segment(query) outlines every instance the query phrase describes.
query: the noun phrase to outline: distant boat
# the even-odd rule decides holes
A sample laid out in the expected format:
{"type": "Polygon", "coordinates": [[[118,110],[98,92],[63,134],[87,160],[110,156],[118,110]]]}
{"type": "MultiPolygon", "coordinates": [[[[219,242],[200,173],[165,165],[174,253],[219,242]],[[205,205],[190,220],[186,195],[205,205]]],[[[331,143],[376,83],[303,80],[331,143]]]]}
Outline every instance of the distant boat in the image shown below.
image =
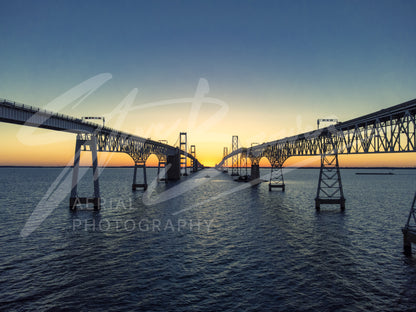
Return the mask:
{"type": "Polygon", "coordinates": [[[357,172],[356,175],[394,175],[394,173],[390,172],[357,172]]]}

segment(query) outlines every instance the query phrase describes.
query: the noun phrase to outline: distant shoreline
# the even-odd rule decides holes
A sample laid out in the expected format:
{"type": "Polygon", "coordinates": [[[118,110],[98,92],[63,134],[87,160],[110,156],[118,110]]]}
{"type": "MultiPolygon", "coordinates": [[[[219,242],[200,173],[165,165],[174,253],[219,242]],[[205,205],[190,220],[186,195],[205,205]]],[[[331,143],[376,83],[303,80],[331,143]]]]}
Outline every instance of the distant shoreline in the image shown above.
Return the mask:
{"type": "MultiPolygon", "coordinates": [[[[378,170],[382,169],[387,170],[394,170],[399,169],[397,170],[406,169],[416,169],[416,167],[340,167],[340,169],[366,169],[371,170],[373,169],[378,170]]],[[[0,168],[46,168],[44,169],[51,168],[66,168],[66,166],[0,166],[0,168]]],[[[306,167],[286,166],[288,167],[283,167],[283,169],[318,169],[321,167],[306,167]]],[[[99,166],[99,168],[134,168],[134,166],[109,166],[103,167],[99,166]]],[[[92,166],[79,166],[82,168],[92,168],[92,166]]],[[[148,168],[159,168],[156,166],[145,166],[148,168]]],[[[259,167],[262,169],[268,169],[271,167],[259,167]]],[[[213,167],[204,167],[207,168],[215,168],[213,167]]],[[[250,165],[249,167],[246,168],[250,168],[250,165]]],[[[190,168],[192,167],[187,167],[190,168]]]]}

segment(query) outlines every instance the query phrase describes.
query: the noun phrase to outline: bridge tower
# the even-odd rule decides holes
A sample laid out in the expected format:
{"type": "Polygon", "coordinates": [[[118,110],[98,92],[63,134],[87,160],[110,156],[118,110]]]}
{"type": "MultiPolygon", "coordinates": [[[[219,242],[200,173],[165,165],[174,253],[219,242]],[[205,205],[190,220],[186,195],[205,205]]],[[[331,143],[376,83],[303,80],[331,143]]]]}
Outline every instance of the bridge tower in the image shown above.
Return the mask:
{"type": "MultiPolygon", "coordinates": [[[[239,174],[239,158],[238,154],[234,154],[232,157],[232,171],[231,176],[238,176],[239,174]]],[[[232,138],[232,152],[236,152],[238,149],[238,137],[237,135],[233,135],[232,138]]]]}
{"type": "Polygon", "coordinates": [[[403,235],[403,246],[405,255],[410,256],[411,256],[412,252],[412,248],[411,243],[416,243],[416,193],[415,193],[410,211],[408,217],[405,227],[402,229],[403,235]]]}
{"type": "Polygon", "coordinates": [[[191,145],[190,152],[191,156],[192,156],[195,158],[190,160],[192,161],[191,162],[192,172],[197,172],[198,168],[197,167],[197,163],[194,159],[197,159],[196,158],[196,147],[195,145],[191,145]]]}
{"type": "MultiPolygon", "coordinates": [[[[228,173],[228,158],[224,160],[223,165],[223,171],[224,173],[228,173]]],[[[227,155],[228,157],[228,147],[224,147],[223,152],[223,160],[227,155]]]]}
{"type": "Polygon", "coordinates": [[[92,134],[78,134],[76,140],[74,163],[73,169],[72,182],[70,201],[70,210],[76,210],[79,204],[93,204],[95,210],[99,210],[101,202],[100,198],[99,177],[98,165],[97,152],[97,137],[92,134]],[[78,197],[77,186],[78,188],[78,182],[79,166],[81,151],[82,147],[86,151],[88,147],[92,154],[93,174],[94,193],[93,197],[78,197]]]}
{"type": "Polygon", "coordinates": [[[320,204],[339,204],[342,212],[345,210],[345,203],[340,172],[338,158],[338,152],[336,139],[328,132],[321,137],[320,147],[321,149],[321,162],[317,193],[315,200],[315,204],[316,210],[320,211],[320,204]]]}
{"type": "MultiPolygon", "coordinates": [[[[187,152],[187,133],[185,132],[180,132],[180,139],[179,137],[180,145],[180,150],[186,152],[187,152]]],[[[187,176],[187,158],[185,155],[181,154],[180,159],[180,163],[181,171],[182,173],[182,168],[184,169],[182,174],[183,176],[187,176]]]]}

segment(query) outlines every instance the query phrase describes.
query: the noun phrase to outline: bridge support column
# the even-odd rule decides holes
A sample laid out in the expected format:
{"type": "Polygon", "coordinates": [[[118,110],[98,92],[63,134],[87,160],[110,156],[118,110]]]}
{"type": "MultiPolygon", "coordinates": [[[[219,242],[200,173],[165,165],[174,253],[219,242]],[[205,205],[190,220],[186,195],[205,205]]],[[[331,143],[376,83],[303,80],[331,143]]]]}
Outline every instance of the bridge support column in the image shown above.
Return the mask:
{"type": "Polygon", "coordinates": [[[146,168],[145,161],[137,161],[139,162],[135,162],[134,172],[133,179],[132,190],[136,190],[138,188],[143,188],[143,190],[147,190],[148,185],[147,182],[146,168]],[[143,170],[143,183],[139,183],[139,185],[136,180],[137,174],[137,170],[138,168],[142,168],[143,170]]]}
{"type": "Polygon", "coordinates": [[[259,164],[252,164],[251,167],[251,171],[250,180],[252,180],[259,179],[260,177],[260,169],[259,164]]]}
{"type": "Polygon", "coordinates": [[[195,157],[193,158],[195,159],[191,159],[191,163],[192,171],[190,172],[194,173],[198,171],[198,168],[196,160],[195,162],[196,156],[196,147],[195,145],[191,145],[190,152],[191,156],[195,157]]]}
{"type": "MultiPolygon", "coordinates": [[[[239,174],[239,156],[238,154],[234,154],[232,157],[232,165],[231,176],[238,176],[239,174]]],[[[238,150],[238,136],[234,135],[232,137],[232,152],[234,152],[238,150]]]]}
{"type": "Polygon", "coordinates": [[[270,177],[269,184],[269,191],[270,191],[274,188],[280,188],[284,193],[285,189],[285,185],[283,175],[282,164],[280,163],[276,163],[278,164],[272,164],[270,177]]]}
{"type": "Polygon", "coordinates": [[[242,181],[248,181],[249,177],[248,178],[247,161],[247,153],[242,153],[240,159],[240,173],[239,180],[242,181]]]}
{"type": "Polygon", "coordinates": [[[338,154],[335,148],[335,152],[331,150],[331,153],[322,152],[321,157],[321,164],[316,198],[315,199],[315,208],[319,212],[321,204],[339,204],[341,211],[345,211],[345,200],[343,192],[338,160],[338,154]]]}
{"type": "MultiPolygon", "coordinates": [[[[415,234],[414,232],[410,232],[406,229],[402,229],[403,233],[403,251],[406,256],[411,256],[412,254],[412,248],[411,244],[412,242],[409,234],[411,234],[413,237],[415,234]]],[[[415,242],[416,242],[416,241],[412,241],[415,242]]]]}
{"type": "Polygon", "coordinates": [[[166,168],[166,160],[162,158],[159,158],[158,166],[157,177],[157,182],[161,182],[162,181],[166,183],[167,183],[167,178],[166,176],[167,174],[165,170],[165,177],[163,178],[159,178],[161,168],[166,168]]]}
{"type": "MultiPolygon", "coordinates": [[[[222,170],[223,171],[221,172],[228,173],[228,158],[223,162],[222,170]]],[[[223,160],[227,155],[228,157],[228,147],[224,147],[223,152],[223,160]]]]}
{"type": "Polygon", "coordinates": [[[167,179],[171,181],[175,181],[179,180],[181,175],[181,172],[180,153],[173,155],[168,155],[167,158],[167,166],[170,166],[168,171],[167,172],[167,179]]]}
{"type": "MultiPolygon", "coordinates": [[[[186,132],[182,132],[181,131],[179,140],[180,142],[180,149],[185,152],[187,152],[187,134],[186,132]]],[[[187,176],[188,175],[187,170],[187,158],[185,155],[181,154],[180,157],[180,165],[181,169],[183,168],[184,170],[182,174],[183,176],[187,176]]]]}
{"type": "Polygon", "coordinates": [[[101,202],[100,200],[99,177],[98,165],[97,150],[97,143],[96,136],[91,135],[90,139],[82,138],[81,135],[77,135],[75,150],[74,164],[73,168],[72,183],[70,201],[70,210],[76,210],[79,204],[93,204],[94,210],[99,210],[101,202]],[[78,184],[79,166],[81,150],[82,146],[88,145],[92,154],[93,171],[94,197],[78,197],[77,188],[78,184]]]}
{"type": "Polygon", "coordinates": [[[416,193],[415,193],[412,204],[407,221],[405,226],[402,230],[403,234],[403,245],[404,253],[407,257],[412,255],[412,248],[411,244],[416,242],[416,205],[415,207],[416,201],[416,193]],[[413,224],[415,225],[410,225],[411,222],[415,223],[413,224]]]}

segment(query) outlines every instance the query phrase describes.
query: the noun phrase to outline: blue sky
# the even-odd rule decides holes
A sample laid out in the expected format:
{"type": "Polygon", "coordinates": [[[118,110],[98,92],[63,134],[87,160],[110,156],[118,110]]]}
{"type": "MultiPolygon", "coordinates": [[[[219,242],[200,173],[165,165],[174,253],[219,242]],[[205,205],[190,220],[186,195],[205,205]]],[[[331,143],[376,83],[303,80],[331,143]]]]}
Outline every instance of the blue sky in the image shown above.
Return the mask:
{"type": "MultiPolygon", "coordinates": [[[[222,146],[231,143],[231,135],[238,133],[243,143],[250,144],[250,137],[262,132],[265,138],[292,133],[314,125],[317,118],[332,115],[344,120],[390,106],[416,97],[416,21],[414,17],[416,1],[0,1],[2,20],[0,28],[0,96],[25,103],[42,106],[77,84],[100,73],[112,73],[112,79],[86,100],[81,111],[63,110],[68,114],[81,116],[87,113],[107,113],[134,88],[139,88],[137,103],[193,96],[199,79],[204,78],[209,82],[210,90],[209,96],[221,99],[229,105],[229,112],[213,131],[221,131],[230,140],[218,142],[218,155],[221,156],[222,146]],[[247,124],[254,120],[256,130],[248,129],[247,124]],[[294,125],[300,117],[302,126],[294,125]]],[[[137,115],[143,129],[150,127],[151,113],[168,124],[170,119],[163,119],[164,109],[160,108],[147,113],[146,120],[137,115]]],[[[193,138],[197,143],[206,144],[206,138],[193,138]]],[[[187,115],[186,107],[179,106],[177,111],[187,115]]],[[[126,121],[126,131],[134,128],[126,121]]]]}

